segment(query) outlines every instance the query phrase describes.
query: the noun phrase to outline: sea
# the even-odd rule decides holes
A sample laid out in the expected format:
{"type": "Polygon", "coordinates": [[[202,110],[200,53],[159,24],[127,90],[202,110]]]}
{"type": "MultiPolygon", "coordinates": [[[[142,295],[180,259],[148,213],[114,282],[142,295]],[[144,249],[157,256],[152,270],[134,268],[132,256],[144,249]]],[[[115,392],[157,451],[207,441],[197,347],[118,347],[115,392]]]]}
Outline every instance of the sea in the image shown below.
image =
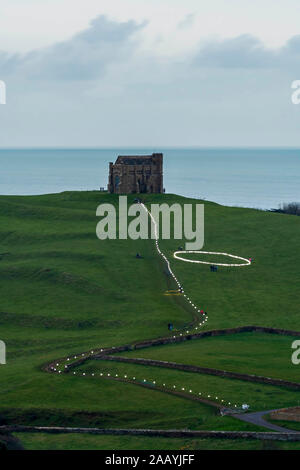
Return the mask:
{"type": "Polygon", "coordinates": [[[156,152],[164,152],[164,185],[166,193],[173,193],[185,196],[213,201],[223,205],[267,209],[278,208],[282,203],[300,202],[300,149],[290,148],[127,148],[68,148],[0,149],[0,195],[32,195],[70,191],[98,190],[107,187],[109,161],[115,161],[118,155],[141,155],[156,152]]]}

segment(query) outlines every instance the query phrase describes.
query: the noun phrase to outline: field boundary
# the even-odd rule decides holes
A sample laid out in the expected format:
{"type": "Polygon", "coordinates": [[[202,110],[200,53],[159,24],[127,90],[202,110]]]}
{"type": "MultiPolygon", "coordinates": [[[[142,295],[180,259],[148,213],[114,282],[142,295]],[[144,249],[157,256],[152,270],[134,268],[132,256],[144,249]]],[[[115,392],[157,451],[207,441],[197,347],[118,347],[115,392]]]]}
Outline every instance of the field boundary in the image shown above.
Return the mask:
{"type": "Polygon", "coordinates": [[[300,337],[300,332],[297,331],[274,328],[251,325],[249,326],[244,326],[232,328],[222,329],[217,329],[211,330],[195,333],[186,334],[183,336],[169,337],[159,338],[152,340],[144,341],[133,345],[129,345],[117,348],[106,349],[106,352],[110,352],[114,353],[128,350],[132,350],[143,349],[149,347],[162,345],[181,342],[190,340],[195,339],[199,339],[208,337],[234,334],[248,332],[259,332],[271,334],[275,334],[289,336],[293,336],[300,337]]]}
{"type": "Polygon", "coordinates": [[[139,364],[151,366],[165,368],[175,369],[190,372],[219,376],[220,377],[227,377],[247,381],[263,383],[291,388],[298,390],[300,390],[300,383],[292,382],[281,379],[275,379],[267,377],[249,374],[244,374],[223,370],[202,367],[173,362],[156,360],[141,358],[130,358],[119,356],[102,355],[93,359],[139,364]]]}
{"type": "Polygon", "coordinates": [[[242,438],[260,440],[296,441],[300,441],[300,432],[290,433],[286,432],[265,432],[243,431],[203,431],[181,430],[130,429],[92,428],[85,428],[77,427],[73,428],[69,427],[51,427],[29,426],[14,425],[10,426],[0,426],[0,433],[15,433],[19,432],[26,433],[36,433],[68,434],[75,433],[98,435],[123,435],[146,436],[158,437],[189,438],[208,438],[231,439],[238,439],[242,438]]]}
{"type": "MultiPolygon", "coordinates": [[[[256,326],[241,326],[241,327],[222,329],[218,329],[210,330],[198,333],[186,334],[184,336],[168,337],[157,338],[152,340],[147,340],[139,343],[123,345],[124,346],[103,348],[101,350],[97,348],[93,349],[93,354],[89,351],[77,353],[78,360],[70,362],[68,365],[68,369],[76,367],[89,359],[99,359],[104,355],[116,354],[117,353],[131,351],[169,344],[178,343],[195,339],[199,339],[208,337],[235,334],[247,332],[258,332],[288,336],[300,337],[300,331],[287,330],[275,328],[256,326]]],[[[52,372],[52,367],[58,362],[65,361],[65,358],[58,358],[52,362],[46,364],[41,368],[45,371],[52,372]]]]}

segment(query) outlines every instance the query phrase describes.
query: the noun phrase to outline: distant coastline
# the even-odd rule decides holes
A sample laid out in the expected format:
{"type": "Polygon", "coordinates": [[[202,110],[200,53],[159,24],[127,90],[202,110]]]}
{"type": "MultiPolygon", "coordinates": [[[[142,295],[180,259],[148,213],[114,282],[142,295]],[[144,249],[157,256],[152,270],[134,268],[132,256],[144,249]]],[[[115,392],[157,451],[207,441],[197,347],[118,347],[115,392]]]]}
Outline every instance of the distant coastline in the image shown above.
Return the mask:
{"type": "Polygon", "coordinates": [[[174,193],[189,197],[210,200],[223,205],[264,209],[278,208],[280,204],[300,201],[300,148],[215,148],[211,147],[195,148],[158,148],[120,147],[118,148],[70,148],[58,149],[48,148],[0,149],[0,195],[28,195],[54,193],[70,190],[98,190],[101,186],[106,188],[108,177],[108,162],[114,160],[118,154],[143,153],[164,151],[164,184],[167,193],[174,193]]]}

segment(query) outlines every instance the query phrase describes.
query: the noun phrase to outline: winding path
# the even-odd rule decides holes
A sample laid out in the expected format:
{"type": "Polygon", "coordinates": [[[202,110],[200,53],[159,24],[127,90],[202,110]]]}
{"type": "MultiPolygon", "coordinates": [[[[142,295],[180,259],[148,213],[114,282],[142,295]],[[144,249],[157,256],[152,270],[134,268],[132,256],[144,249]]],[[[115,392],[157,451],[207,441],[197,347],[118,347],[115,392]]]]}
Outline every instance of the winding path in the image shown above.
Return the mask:
{"type": "Polygon", "coordinates": [[[252,424],[270,429],[270,430],[278,432],[293,433],[299,434],[297,431],[282,427],[275,424],[269,422],[264,419],[263,417],[274,411],[278,411],[273,409],[273,410],[254,412],[253,413],[239,414],[231,415],[234,417],[245,422],[251,423],[252,424]]]}

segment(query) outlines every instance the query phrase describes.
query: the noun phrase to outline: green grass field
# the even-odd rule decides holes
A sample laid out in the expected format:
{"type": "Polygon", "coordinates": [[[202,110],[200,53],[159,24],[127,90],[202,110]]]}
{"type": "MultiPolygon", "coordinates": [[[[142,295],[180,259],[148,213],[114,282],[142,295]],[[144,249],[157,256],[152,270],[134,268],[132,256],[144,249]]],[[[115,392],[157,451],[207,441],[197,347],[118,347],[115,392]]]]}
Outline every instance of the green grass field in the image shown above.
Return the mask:
{"type": "Polygon", "coordinates": [[[268,421],[277,425],[288,428],[288,429],[292,429],[297,431],[300,432],[300,422],[292,421],[276,420],[268,418],[268,421]]]}
{"type": "MultiPolygon", "coordinates": [[[[221,417],[209,406],[142,387],[106,380],[52,375],[44,372],[41,367],[52,360],[98,347],[116,346],[168,335],[167,323],[172,321],[177,329],[192,321],[192,311],[186,308],[182,298],[164,295],[170,284],[170,280],[151,240],[111,240],[101,241],[96,238],[96,209],[99,203],[119,201],[115,195],[90,191],[37,196],[0,196],[0,338],[7,344],[7,364],[0,367],[0,423],[113,427],[135,427],[245,430],[251,426],[230,417],[221,417]],[[135,259],[136,252],[142,253],[143,259],[135,259]]],[[[218,273],[210,273],[209,266],[186,263],[172,259],[172,253],[185,241],[175,240],[162,240],[160,246],[171,261],[172,267],[191,298],[209,314],[205,329],[255,325],[300,330],[299,289],[300,253],[298,247],[299,218],[249,209],[231,208],[205,202],[205,250],[226,252],[255,259],[250,267],[219,269],[218,273]]],[[[139,351],[138,356],[195,364],[231,370],[270,376],[299,382],[300,367],[290,365],[292,338],[269,335],[244,334],[235,336],[209,338],[184,344],[139,351]]],[[[189,381],[193,386],[222,393],[240,403],[246,399],[254,409],[298,405],[296,392],[276,387],[189,373],[189,381]]],[[[29,448],[77,448],[98,448],[115,445],[115,439],[74,436],[35,436],[20,439],[29,448]]],[[[118,448],[135,445],[139,448],[168,448],[170,440],[149,444],[149,439],[139,438],[137,444],[120,436],[118,448]]],[[[187,373],[131,365],[161,379],[172,372],[171,381],[181,382],[187,373]]],[[[146,195],[146,203],[191,203],[195,201],[174,195],[146,195]]],[[[217,448],[224,445],[239,446],[229,442],[206,441],[199,443],[200,448],[217,448]]],[[[109,366],[98,361],[86,367],[109,366]]],[[[124,367],[117,363],[109,363],[110,367],[124,367]]]]}
{"type": "Polygon", "coordinates": [[[214,337],[208,337],[186,342],[161,346],[117,354],[121,356],[135,357],[175,362],[248,374],[252,374],[265,376],[277,379],[282,379],[297,382],[299,381],[299,369],[290,361],[291,353],[291,342],[297,338],[290,336],[283,336],[272,334],[252,332],[234,334],[214,337]]]}
{"type": "Polygon", "coordinates": [[[120,436],[96,436],[72,434],[60,435],[59,439],[55,436],[48,434],[19,433],[14,436],[21,440],[27,450],[88,450],[92,449],[97,450],[109,450],[113,451],[122,450],[183,450],[187,451],[200,450],[299,450],[298,442],[262,441],[236,439],[238,440],[214,439],[193,439],[132,437],[124,436],[120,439],[120,436]]]}
{"type": "Polygon", "coordinates": [[[96,373],[97,377],[72,377],[76,380],[89,380],[97,382],[105,380],[98,376],[101,373],[114,375],[116,374],[123,378],[125,374],[129,377],[136,377],[137,381],[151,383],[156,382],[156,386],[166,384],[166,389],[171,389],[175,386],[177,390],[184,389],[193,395],[198,396],[200,392],[202,397],[207,398],[210,396],[213,401],[228,406],[228,402],[239,407],[244,403],[248,403],[253,411],[266,410],[278,407],[278,408],[292,406],[298,403],[299,390],[289,390],[282,387],[276,387],[269,385],[248,382],[240,380],[213,376],[157,367],[120,363],[108,361],[90,361],[85,365],[78,369],[86,373],[96,373]],[[224,402],[220,402],[223,398],[224,402]]]}

